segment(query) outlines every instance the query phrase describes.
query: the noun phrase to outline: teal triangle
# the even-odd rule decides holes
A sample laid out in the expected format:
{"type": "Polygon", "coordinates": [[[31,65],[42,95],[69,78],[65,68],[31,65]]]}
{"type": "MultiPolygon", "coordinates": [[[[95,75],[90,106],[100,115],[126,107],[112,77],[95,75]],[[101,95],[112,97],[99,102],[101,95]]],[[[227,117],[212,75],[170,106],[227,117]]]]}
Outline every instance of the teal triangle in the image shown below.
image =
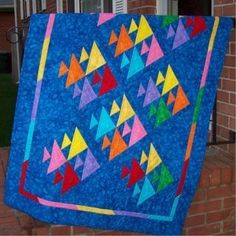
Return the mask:
{"type": "Polygon", "coordinates": [[[90,129],[94,128],[98,123],[97,119],[93,116],[95,115],[92,115],[90,123],[90,129]]]}
{"type": "Polygon", "coordinates": [[[104,135],[114,129],[115,129],[115,126],[111,118],[104,107],[103,107],[101,112],[99,120],[98,127],[96,135],[96,140],[103,136],[104,135]]]}
{"type": "Polygon", "coordinates": [[[127,78],[130,78],[131,77],[140,71],[144,69],[144,64],[141,57],[140,56],[137,49],[135,48],[137,47],[134,47],[132,55],[129,69],[127,78]]]}
{"type": "Polygon", "coordinates": [[[155,194],[155,191],[152,185],[147,177],[145,177],[144,183],[142,188],[141,193],[139,197],[139,199],[137,205],[139,205],[151,197],[155,194]]]}
{"type": "Polygon", "coordinates": [[[121,65],[121,69],[125,67],[125,66],[129,64],[130,61],[129,60],[125,53],[124,52],[122,59],[121,65]]]}
{"type": "Polygon", "coordinates": [[[136,182],[135,186],[132,196],[133,197],[134,197],[138,194],[140,193],[140,189],[137,183],[136,182]]]}
{"type": "Polygon", "coordinates": [[[159,192],[172,183],[174,180],[171,174],[167,168],[164,164],[162,164],[159,183],[157,190],[157,192],[159,192]]]}

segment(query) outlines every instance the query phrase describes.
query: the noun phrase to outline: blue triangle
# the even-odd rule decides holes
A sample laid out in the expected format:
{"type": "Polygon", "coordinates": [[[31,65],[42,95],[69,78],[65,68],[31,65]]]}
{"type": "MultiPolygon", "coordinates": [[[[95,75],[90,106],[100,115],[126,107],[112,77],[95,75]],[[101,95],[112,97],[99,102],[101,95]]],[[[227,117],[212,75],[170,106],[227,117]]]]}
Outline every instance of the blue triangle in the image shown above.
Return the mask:
{"type": "Polygon", "coordinates": [[[137,47],[134,47],[131,60],[129,69],[127,78],[129,78],[133,76],[135,74],[144,69],[144,64],[141,57],[140,56],[136,48],[137,47]]]}
{"type": "Polygon", "coordinates": [[[94,128],[98,123],[97,119],[93,116],[95,115],[92,115],[90,123],[90,129],[94,128]]]}
{"type": "Polygon", "coordinates": [[[125,66],[129,64],[130,61],[129,60],[125,53],[124,52],[122,59],[121,65],[121,69],[125,67],[125,66]]]}
{"type": "Polygon", "coordinates": [[[144,182],[141,192],[141,193],[139,197],[139,199],[137,205],[139,205],[151,197],[155,194],[155,191],[152,186],[148,178],[146,176],[144,182]]]}
{"type": "Polygon", "coordinates": [[[99,120],[98,127],[96,135],[96,140],[98,139],[110,131],[116,128],[115,127],[115,126],[111,118],[104,107],[103,107],[101,112],[99,120]]]}
{"type": "Polygon", "coordinates": [[[135,186],[132,196],[133,197],[135,197],[139,192],[140,194],[140,189],[137,183],[136,182],[135,186]]]}

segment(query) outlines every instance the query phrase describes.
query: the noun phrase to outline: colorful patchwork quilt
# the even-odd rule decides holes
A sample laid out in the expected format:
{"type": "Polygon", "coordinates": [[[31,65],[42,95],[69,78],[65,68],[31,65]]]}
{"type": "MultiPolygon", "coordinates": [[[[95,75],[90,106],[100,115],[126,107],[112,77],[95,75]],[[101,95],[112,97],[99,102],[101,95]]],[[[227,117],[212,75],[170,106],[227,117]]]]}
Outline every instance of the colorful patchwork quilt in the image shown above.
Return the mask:
{"type": "Polygon", "coordinates": [[[17,102],[6,183],[5,201],[7,205],[20,210],[42,221],[57,224],[86,226],[97,228],[165,235],[180,235],[186,215],[198,185],[205,153],[209,122],[216,93],[218,79],[221,72],[232,23],[228,18],[192,16],[181,17],[148,15],[117,15],[109,14],[44,14],[32,16],[25,50],[17,102]]]}

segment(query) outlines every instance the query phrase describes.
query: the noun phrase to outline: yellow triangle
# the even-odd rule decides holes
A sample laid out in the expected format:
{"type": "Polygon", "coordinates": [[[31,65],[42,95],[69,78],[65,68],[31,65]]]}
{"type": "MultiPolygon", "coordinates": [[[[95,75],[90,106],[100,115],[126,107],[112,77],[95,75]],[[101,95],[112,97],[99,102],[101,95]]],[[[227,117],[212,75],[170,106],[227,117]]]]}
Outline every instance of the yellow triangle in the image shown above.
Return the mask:
{"type": "Polygon", "coordinates": [[[74,157],[78,154],[87,149],[88,147],[86,143],[79,130],[76,128],[74,132],[72,141],[71,146],[69,152],[68,160],[72,159],[74,157]]]}
{"type": "Polygon", "coordinates": [[[159,71],[156,83],[156,85],[162,84],[160,83],[164,82],[165,79],[164,78],[163,74],[159,71]]]}
{"type": "Polygon", "coordinates": [[[143,151],[142,151],[140,165],[141,165],[148,160],[146,153],[143,151]]]}
{"type": "Polygon", "coordinates": [[[71,141],[67,135],[68,134],[64,134],[64,136],[62,144],[61,149],[63,149],[70,145],[71,143],[71,141]]]}
{"type": "Polygon", "coordinates": [[[152,143],[151,142],[149,154],[147,167],[146,172],[146,176],[149,173],[161,163],[162,161],[160,157],[156,151],[156,150],[152,143]]]}
{"type": "Polygon", "coordinates": [[[121,109],[120,112],[119,117],[117,123],[117,127],[133,116],[135,115],[135,113],[128,100],[126,96],[124,94],[122,101],[121,109]]]}
{"type": "Polygon", "coordinates": [[[113,101],[112,107],[110,113],[111,116],[115,114],[120,111],[120,109],[117,103],[115,102],[117,101],[113,101]]]}
{"type": "Polygon", "coordinates": [[[95,41],[92,46],[92,47],[88,63],[86,71],[86,75],[87,75],[93,71],[104,65],[106,62],[99,49],[95,41]]]}
{"type": "Polygon", "coordinates": [[[163,95],[167,93],[172,89],[179,84],[179,83],[175,75],[175,74],[170,65],[168,65],[167,74],[166,72],[165,82],[163,87],[162,94],[163,95]]]}
{"type": "Polygon", "coordinates": [[[137,30],[138,26],[137,28],[137,25],[133,19],[132,19],[129,30],[128,34],[129,32],[129,34],[137,30]]]}
{"type": "Polygon", "coordinates": [[[87,60],[89,57],[84,47],[83,46],[82,50],[79,63],[81,63],[87,60]]]}
{"type": "Polygon", "coordinates": [[[145,17],[142,15],[140,19],[140,21],[139,25],[138,30],[135,41],[135,45],[139,43],[153,34],[153,32],[148,23],[145,17]]]}

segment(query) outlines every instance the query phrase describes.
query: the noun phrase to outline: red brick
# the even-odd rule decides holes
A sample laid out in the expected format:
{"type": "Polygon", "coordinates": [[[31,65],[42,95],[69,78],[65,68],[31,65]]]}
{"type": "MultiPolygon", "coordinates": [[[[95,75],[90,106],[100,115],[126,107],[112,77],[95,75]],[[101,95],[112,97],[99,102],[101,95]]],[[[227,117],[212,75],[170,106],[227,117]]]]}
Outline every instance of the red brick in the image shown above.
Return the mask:
{"type": "Polygon", "coordinates": [[[232,197],[226,198],[225,198],[223,202],[223,207],[226,208],[235,208],[236,203],[235,198],[235,196],[232,197]]]}
{"type": "MultiPolygon", "coordinates": [[[[228,104],[230,96],[230,95],[228,91],[218,90],[217,93],[217,100],[224,102],[227,102],[228,104]]],[[[223,88],[225,81],[224,83],[224,79],[222,79],[222,88],[223,88]]]]}
{"type": "Polygon", "coordinates": [[[235,93],[231,93],[230,96],[230,103],[235,105],[236,103],[236,94],[235,93]]]}
{"type": "Polygon", "coordinates": [[[235,56],[230,55],[226,55],[225,60],[225,61],[224,65],[227,66],[235,67],[235,56]]]}
{"type": "Polygon", "coordinates": [[[200,180],[200,188],[205,188],[209,186],[210,184],[209,176],[209,172],[205,169],[203,169],[200,180]]]}
{"type": "Polygon", "coordinates": [[[216,168],[212,169],[210,176],[210,185],[212,186],[216,186],[220,184],[221,182],[221,172],[220,168],[214,167],[216,168]]]}
{"type": "Polygon", "coordinates": [[[233,5],[227,5],[223,6],[223,15],[226,16],[235,16],[235,10],[236,12],[235,4],[231,4],[233,5]]]}
{"type": "Polygon", "coordinates": [[[202,213],[213,211],[214,211],[221,208],[221,200],[216,200],[212,201],[208,201],[199,203],[193,203],[190,208],[189,213],[191,215],[202,213]]]}
{"type": "Polygon", "coordinates": [[[234,105],[232,105],[224,103],[219,103],[219,107],[218,112],[226,114],[231,116],[235,116],[235,110],[236,110],[234,105]]]}
{"type": "Polygon", "coordinates": [[[229,68],[229,78],[235,80],[236,76],[236,69],[234,68],[229,68]]]}
{"type": "Polygon", "coordinates": [[[225,220],[226,219],[231,216],[231,211],[230,209],[226,209],[228,210],[224,210],[215,212],[208,213],[206,217],[207,223],[207,224],[210,223],[221,221],[225,220]]]}
{"type": "Polygon", "coordinates": [[[234,195],[234,191],[235,187],[232,185],[227,185],[223,186],[219,186],[208,190],[207,193],[207,198],[210,199],[220,198],[225,197],[229,197],[233,195],[234,195]]]}
{"type": "Polygon", "coordinates": [[[201,215],[199,215],[187,217],[186,221],[185,222],[185,227],[189,227],[199,225],[201,225],[205,223],[205,215],[203,214],[201,215]]]}
{"type": "Polygon", "coordinates": [[[222,82],[222,89],[225,90],[234,92],[235,90],[236,85],[236,81],[234,80],[223,79],[222,82]]]}
{"type": "Polygon", "coordinates": [[[38,228],[33,228],[32,230],[32,234],[35,235],[50,235],[50,227],[40,227],[38,228]]]}
{"type": "Polygon", "coordinates": [[[231,55],[235,55],[236,53],[235,46],[236,48],[236,43],[234,42],[230,42],[230,53],[231,55]]]}
{"type": "Polygon", "coordinates": [[[61,226],[57,227],[52,227],[51,230],[51,235],[69,235],[71,234],[71,230],[70,226],[61,226]]]}
{"type": "Polygon", "coordinates": [[[205,190],[201,190],[201,189],[197,191],[194,197],[194,201],[193,199],[194,202],[204,201],[206,198],[206,194],[205,190]]]}
{"type": "Polygon", "coordinates": [[[224,184],[229,184],[231,183],[232,171],[230,167],[229,166],[227,167],[222,167],[221,172],[221,183],[224,184]]]}
{"type": "Polygon", "coordinates": [[[220,232],[220,223],[215,223],[217,224],[204,225],[190,228],[189,231],[189,235],[210,235],[215,234],[220,232]]]}
{"type": "Polygon", "coordinates": [[[214,16],[222,16],[222,7],[220,6],[216,6],[218,7],[214,7],[214,16]]]}
{"type": "Polygon", "coordinates": [[[233,3],[234,0],[214,0],[214,4],[217,5],[225,4],[232,3],[233,3]]]}
{"type": "Polygon", "coordinates": [[[77,227],[73,227],[73,234],[75,235],[76,234],[80,234],[78,235],[82,234],[91,235],[93,234],[93,232],[91,228],[83,227],[75,226],[77,227]]]}
{"type": "MultiPolygon", "coordinates": [[[[234,143],[230,144],[229,145],[229,152],[234,156],[235,156],[236,150],[236,144],[234,143]]],[[[231,173],[233,174],[232,178],[232,182],[235,182],[235,170],[231,173]]]]}
{"type": "Polygon", "coordinates": [[[234,230],[235,232],[235,214],[231,216],[231,218],[226,221],[223,222],[223,232],[233,231],[234,230]]]}

